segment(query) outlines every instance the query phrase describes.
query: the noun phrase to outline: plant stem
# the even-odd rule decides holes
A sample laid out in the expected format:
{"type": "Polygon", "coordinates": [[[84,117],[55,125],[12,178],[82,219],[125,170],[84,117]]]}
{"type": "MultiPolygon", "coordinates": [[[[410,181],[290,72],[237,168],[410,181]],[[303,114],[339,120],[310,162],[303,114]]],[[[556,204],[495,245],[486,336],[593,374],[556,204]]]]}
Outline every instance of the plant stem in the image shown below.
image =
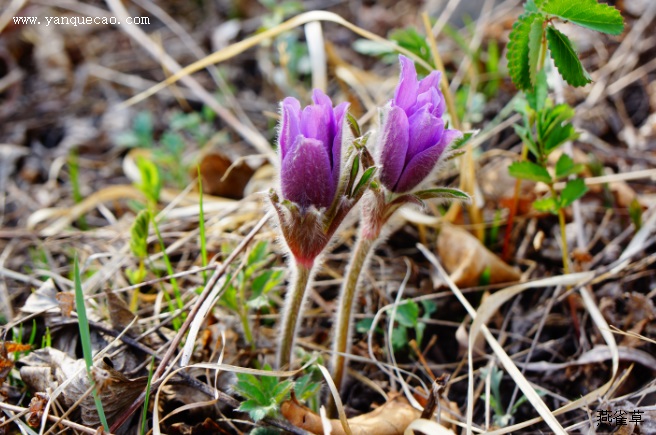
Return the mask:
{"type": "Polygon", "coordinates": [[[250,345],[252,350],[256,349],[255,348],[255,342],[254,344],[251,328],[249,323],[248,314],[248,307],[245,295],[245,290],[246,284],[245,277],[239,287],[239,300],[240,310],[239,315],[242,325],[246,342],[250,345]]]}
{"type": "Polygon", "coordinates": [[[351,319],[355,297],[357,293],[361,272],[372,248],[376,238],[364,237],[361,233],[356,243],[351,263],[349,264],[344,286],[342,290],[334,330],[336,335],[333,346],[332,362],[333,378],[335,384],[339,390],[343,381],[346,364],[346,359],[344,355],[347,351],[351,327],[351,319]]]}
{"type": "MultiPolygon", "coordinates": [[[[566,235],[566,231],[565,212],[563,208],[559,206],[558,211],[558,215],[560,230],[560,234],[562,242],[562,247],[561,251],[563,264],[563,270],[564,274],[570,274],[569,259],[569,253],[566,235]]],[[[576,312],[576,300],[573,294],[570,294],[567,299],[571,314],[573,327],[578,338],[580,334],[580,324],[576,312]]],[[[552,197],[557,198],[555,189],[551,183],[549,187],[552,197]]]]}
{"type": "Polygon", "coordinates": [[[301,316],[301,310],[305,297],[306,290],[311,276],[311,267],[304,265],[299,262],[295,261],[295,274],[287,291],[285,306],[283,314],[280,345],[278,351],[278,369],[282,369],[289,366],[291,359],[298,321],[301,316]]]}

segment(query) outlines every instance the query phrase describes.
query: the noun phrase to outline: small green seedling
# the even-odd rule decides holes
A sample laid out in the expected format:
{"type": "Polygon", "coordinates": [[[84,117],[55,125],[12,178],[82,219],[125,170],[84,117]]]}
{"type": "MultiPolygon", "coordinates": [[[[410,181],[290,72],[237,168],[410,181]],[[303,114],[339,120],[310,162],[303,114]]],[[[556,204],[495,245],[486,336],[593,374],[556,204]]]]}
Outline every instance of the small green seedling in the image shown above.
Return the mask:
{"type": "Polygon", "coordinates": [[[623,19],[619,11],[610,5],[599,3],[595,0],[528,0],[525,4],[525,11],[516,21],[510,34],[507,54],[509,73],[514,84],[521,90],[529,91],[536,85],[537,75],[544,65],[544,59],[548,50],[555,65],[563,79],[572,86],[583,86],[591,82],[590,76],[581,63],[572,43],[566,35],[554,27],[554,23],[557,19],[600,32],[615,35],[622,33],[624,26],[623,19]]]}
{"type": "MultiPolygon", "coordinates": [[[[237,373],[237,382],[234,386],[234,390],[240,395],[246,399],[237,410],[248,413],[252,420],[256,422],[261,420],[267,416],[277,416],[280,408],[280,404],[289,397],[290,392],[294,385],[292,381],[288,380],[280,381],[275,375],[267,376],[255,376],[251,374],[247,374],[237,373]]],[[[268,364],[263,370],[272,370],[268,364]]]]}
{"type": "Polygon", "coordinates": [[[397,326],[393,329],[392,336],[392,347],[395,352],[405,349],[409,342],[408,335],[408,330],[414,330],[416,342],[421,346],[426,325],[423,320],[430,318],[433,313],[437,310],[437,306],[434,301],[426,300],[422,300],[421,303],[424,313],[420,317],[420,307],[414,300],[408,300],[397,306],[394,320],[397,322],[397,326]]]}
{"type": "Polygon", "coordinates": [[[584,195],[588,189],[583,179],[576,178],[569,180],[570,176],[578,174],[584,170],[583,164],[575,164],[571,157],[566,154],[562,154],[556,164],[553,174],[548,171],[547,166],[548,157],[564,143],[576,139],[578,135],[570,121],[574,114],[574,110],[566,104],[553,105],[550,100],[546,98],[547,88],[545,75],[542,71],[538,76],[538,83],[535,89],[526,94],[526,104],[518,109],[524,118],[524,125],[514,125],[516,132],[535,159],[535,163],[527,160],[513,163],[509,168],[509,173],[515,178],[545,183],[549,188],[551,196],[535,201],[534,206],[537,210],[560,214],[562,210],[584,195]],[[560,181],[566,181],[565,188],[558,193],[553,186],[560,181]],[[529,128],[533,124],[535,128],[529,128]]]}
{"type": "Polygon", "coordinates": [[[247,257],[245,266],[237,274],[224,292],[220,300],[220,304],[237,313],[241,321],[245,339],[251,346],[255,346],[251,326],[249,320],[249,315],[251,311],[267,310],[271,304],[269,297],[271,291],[283,283],[284,273],[282,269],[266,268],[271,261],[267,241],[260,241],[252,248],[247,257]]]}
{"type": "MultiPolygon", "coordinates": [[[[294,381],[288,380],[280,380],[275,376],[257,376],[250,374],[237,373],[237,382],[234,387],[234,391],[246,399],[239,407],[237,411],[247,412],[252,419],[256,422],[267,416],[275,417],[279,415],[280,405],[290,398],[290,393],[293,389],[297,400],[304,402],[311,399],[315,399],[320,388],[322,376],[319,371],[310,366],[307,373],[294,381]]],[[[267,364],[263,370],[271,372],[271,367],[267,364]]]]}
{"type": "MultiPolygon", "coordinates": [[[[520,406],[527,402],[527,397],[523,395],[519,398],[507,412],[504,410],[501,393],[501,382],[503,378],[504,372],[495,366],[492,366],[489,372],[490,380],[490,396],[489,398],[490,406],[494,413],[493,420],[496,427],[505,427],[510,424],[520,406]]],[[[488,369],[484,368],[481,371],[481,376],[484,380],[488,375],[488,369]]],[[[541,390],[535,390],[539,396],[544,396],[545,392],[541,390]]],[[[488,397],[484,394],[480,397],[485,401],[488,397]]]]}

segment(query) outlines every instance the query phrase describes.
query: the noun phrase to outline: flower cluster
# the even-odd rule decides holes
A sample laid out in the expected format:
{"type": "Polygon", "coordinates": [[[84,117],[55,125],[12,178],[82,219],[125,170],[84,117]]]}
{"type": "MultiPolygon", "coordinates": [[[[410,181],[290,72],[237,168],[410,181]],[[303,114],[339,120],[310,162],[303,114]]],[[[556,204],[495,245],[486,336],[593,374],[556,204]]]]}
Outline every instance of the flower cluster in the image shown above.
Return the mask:
{"type": "MultiPolygon", "coordinates": [[[[444,98],[439,89],[441,74],[435,71],[419,81],[414,65],[410,59],[400,55],[401,77],[393,99],[380,112],[381,125],[375,146],[377,159],[372,158],[366,147],[368,135],[355,139],[351,131],[359,132],[359,126],[348,123],[347,102],[334,107],[329,97],[319,90],[313,92],[313,104],[303,108],[297,99],[289,97],[282,101],[278,147],[280,159],[280,192],[272,191],[270,196],[284,241],[291,255],[295,273],[287,293],[283,316],[278,361],[279,368],[289,365],[297,324],[316,259],[322,252],[345,217],[358,201],[368,192],[362,208],[361,233],[361,252],[356,252],[343,288],[339,313],[335,355],[344,354],[347,341],[351,310],[359,274],[386,221],[401,205],[436,196],[428,191],[409,193],[424,181],[446,153],[450,143],[462,133],[446,128],[442,116],[445,110],[444,98]],[[377,170],[379,183],[373,183],[377,170]]],[[[338,366],[337,382],[339,386],[341,371],[338,366]]],[[[342,359],[333,365],[344,364],[342,359]]]]}

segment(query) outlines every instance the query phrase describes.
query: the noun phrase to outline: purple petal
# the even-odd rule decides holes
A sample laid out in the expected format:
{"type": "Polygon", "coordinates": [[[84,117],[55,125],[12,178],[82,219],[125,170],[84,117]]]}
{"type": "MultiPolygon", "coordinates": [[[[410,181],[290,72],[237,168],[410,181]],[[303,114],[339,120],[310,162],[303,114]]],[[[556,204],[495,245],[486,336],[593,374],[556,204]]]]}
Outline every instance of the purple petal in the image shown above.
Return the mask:
{"type": "Polygon", "coordinates": [[[401,66],[399,83],[396,89],[394,98],[395,104],[406,111],[415,104],[417,96],[418,86],[417,73],[413,62],[408,58],[402,55],[399,55],[399,59],[401,66]]]}
{"type": "Polygon", "coordinates": [[[411,161],[414,156],[421,153],[425,150],[434,145],[438,144],[442,136],[444,129],[444,121],[440,118],[436,118],[429,112],[428,107],[424,107],[409,118],[409,144],[405,161],[406,165],[411,161]]]}
{"type": "Polygon", "coordinates": [[[325,151],[328,155],[332,154],[332,128],[330,120],[332,116],[332,106],[328,112],[322,105],[312,105],[304,108],[301,116],[301,133],[307,138],[317,139],[323,144],[325,151]]]}
{"type": "Polygon", "coordinates": [[[382,166],[380,172],[380,179],[384,186],[391,190],[396,184],[403,170],[406,155],[408,147],[409,135],[409,125],[407,116],[404,110],[400,107],[387,105],[383,110],[383,122],[377,143],[378,151],[380,154],[380,162],[382,166]]]}
{"type": "Polygon", "coordinates": [[[348,102],[343,102],[334,108],[335,130],[335,134],[332,146],[332,157],[333,177],[336,185],[337,184],[339,177],[341,159],[342,143],[342,136],[344,123],[344,119],[350,105],[348,102]]]}
{"type": "Polygon", "coordinates": [[[281,104],[281,112],[282,118],[280,126],[279,139],[279,150],[281,155],[281,159],[283,159],[296,138],[301,132],[300,127],[301,107],[299,101],[292,97],[286,97],[281,104]]]}
{"type": "Polygon", "coordinates": [[[406,166],[393,191],[399,193],[410,191],[426,178],[426,177],[434,168],[443,150],[441,144],[437,144],[414,156],[406,166]]]}
{"type": "Polygon", "coordinates": [[[323,143],[313,138],[306,138],[299,135],[282,162],[281,169],[281,189],[283,198],[287,199],[305,208],[313,205],[318,208],[331,206],[335,192],[335,186],[332,180],[330,162],[323,143]]]}
{"type": "Polygon", "coordinates": [[[431,73],[419,82],[418,89],[418,93],[422,93],[426,92],[431,89],[439,89],[439,85],[441,78],[441,71],[432,71],[431,73]]]}

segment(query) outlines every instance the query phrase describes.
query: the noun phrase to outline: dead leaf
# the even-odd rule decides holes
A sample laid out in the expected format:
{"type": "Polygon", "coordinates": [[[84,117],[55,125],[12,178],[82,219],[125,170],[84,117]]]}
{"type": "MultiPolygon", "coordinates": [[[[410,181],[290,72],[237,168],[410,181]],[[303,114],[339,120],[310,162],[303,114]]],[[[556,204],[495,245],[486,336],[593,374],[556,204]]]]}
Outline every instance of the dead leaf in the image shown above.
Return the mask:
{"type": "MultiPolygon", "coordinates": [[[[90,385],[84,360],[72,358],[68,355],[54,348],[45,348],[34,351],[19,361],[26,365],[20,369],[21,378],[33,392],[44,392],[48,389],[53,390],[66,381],[74,378],[62,392],[64,405],[70,407],[88,392],[90,385]]],[[[132,403],[146,387],[147,377],[129,379],[109,365],[105,360],[92,368],[92,375],[98,387],[99,394],[105,413],[110,424],[116,416],[132,403]]],[[[100,423],[93,395],[88,394],[79,405],[82,422],[87,425],[99,427],[100,423]]]]}
{"type": "MultiPolygon", "coordinates": [[[[128,304],[120,297],[110,290],[106,290],[106,294],[108,301],[109,315],[109,319],[114,330],[121,331],[128,327],[134,320],[136,316],[129,308],[128,304]]],[[[128,330],[128,335],[134,336],[136,331],[135,325],[128,330]]]]}
{"type": "MultiPolygon", "coordinates": [[[[353,435],[367,435],[371,434],[382,435],[402,435],[407,427],[415,420],[420,418],[421,412],[412,407],[405,398],[399,397],[388,402],[371,412],[349,419],[348,422],[353,435]]],[[[301,404],[294,397],[281,405],[281,414],[295,426],[315,434],[324,434],[323,425],[320,416],[301,404]]],[[[331,419],[332,435],[345,435],[341,422],[337,419],[331,419]]]]}
{"type": "MultiPolygon", "coordinates": [[[[243,161],[235,164],[225,155],[216,152],[204,156],[200,164],[200,174],[204,193],[234,199],[241,199],[244,195],[244,189],[250,179],[255,172],[248,164],[243,161]]],[[[192,176],[196,176],[195,169],[192,172],[192,176]]]]}
{"type": "Polygon", "coordinates": [[[60,292],[55,295],[55,299],[59,302],[59,307],[64,317],[68,318],[70,317],[75,305],[75,295],[71,292],[60,292]]]}
{"type": "Polygon", "coordinates": [[[29,405],[28,412],[26,416],[26,420],[29,426],[34,427],[39,427],[41,423],[42,418],[44,409],[48,401],[48,395],[43,393],[37,392],[31,400],[29,405]]]}
{"type": "Polygon", "coordinates": [[[443,224],[437,243],[438,254],[443,262],[444,266],[457,286],[462,287],[469,287],[479,285],[483,273],[489,269],[489,284],[493,284],[517,281],[521,278],[517,269],[511,267],[480,243],[478,239],[463,229],[449,224],[443,224]]]}

